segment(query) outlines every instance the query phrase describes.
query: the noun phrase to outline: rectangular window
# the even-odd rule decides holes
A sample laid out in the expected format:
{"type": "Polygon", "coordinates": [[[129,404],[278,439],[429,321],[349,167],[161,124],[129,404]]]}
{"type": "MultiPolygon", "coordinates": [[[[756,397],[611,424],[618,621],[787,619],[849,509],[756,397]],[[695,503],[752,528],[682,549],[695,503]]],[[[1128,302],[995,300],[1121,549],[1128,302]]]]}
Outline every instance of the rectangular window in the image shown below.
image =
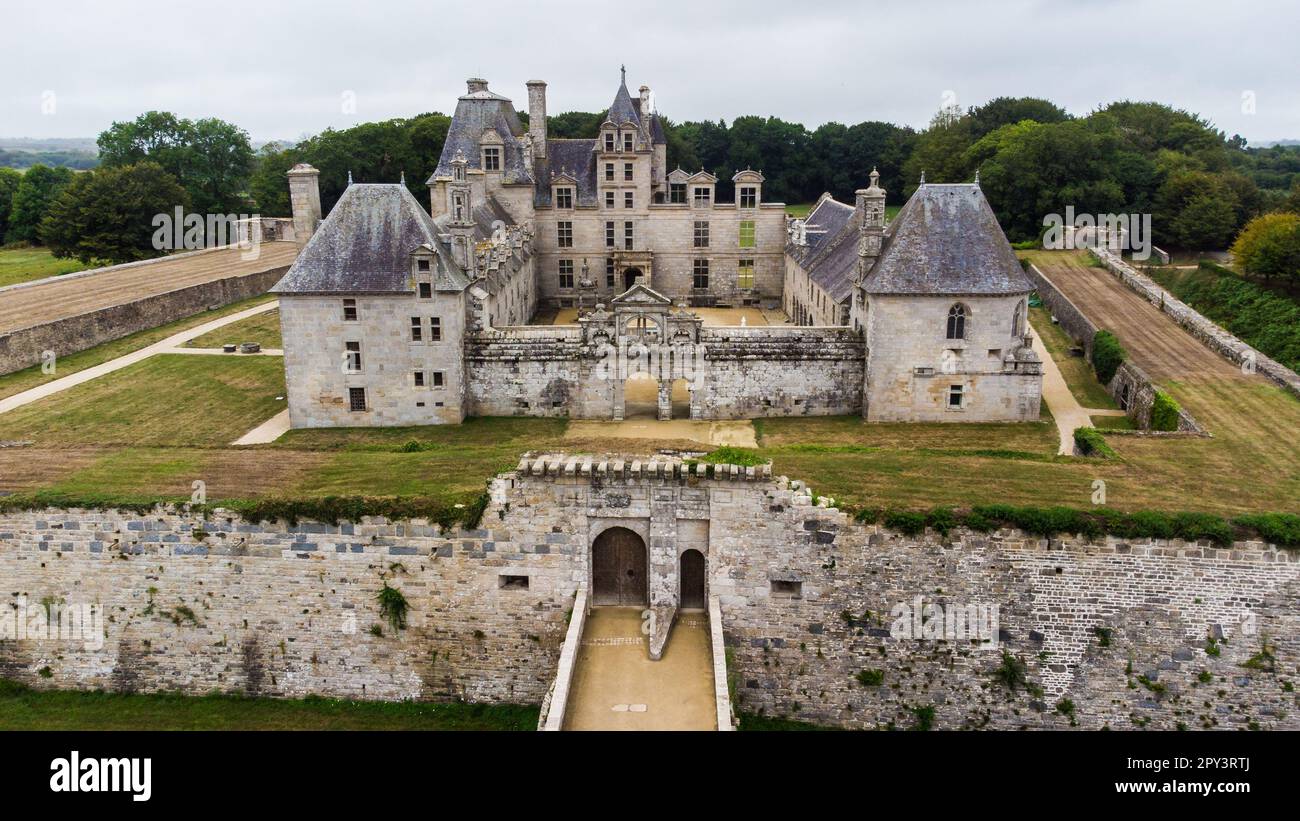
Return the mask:
{"type": "Polygon", "coordinates": [[[438,342],[442,340],[442,332],[441,321],[439,317],[430,317],[429,320],[430,331],[429,338],[431,342],[438,342]]]}
{"type": "Polygon", "coordinates": [[[738,262],[737,287],[743,289],[752,289],[754,286],[754,269],[755,267],[753,259],[740,259],[738,262]]]}
{"type": "Polygon", "coordinates": [[[410,323],[411,341],[416,342],[422,341],[422,330],[421,319],[418,317],[410,317],[410,323]]]}
{"type": "MultiPolygon", "coordinates": [[[[605,163],[605,180],[610,181],[614,180],[614,163],[605,163]]],[[[612,140],[612,136],[610,139],[612,140]]]]}
{"type": "Polygon", "coordinates": [[[499,589],[516,590],[525,590],[529,589],[529,577],[526,575],[513,575],[501,574],[498,578],[499,589]]]}
{"type": "Polygon", "coordinates": [[[634,208],[634,192],[628,191],[624,193],[624,205],[625,209],[630,209],[634,208]]]}
{"type": "Polygon", "coordinates": [[[574,261],[571,259],[562,259],[558,261],[558,276],[560,288],[574,288],[574,261]]]}
{"type": "Polygon", "coordinates": [[[948,399],[948,407],[958,409],[963,407],[964,393],[964,389],[962,385],[951,385],[949,390],[948,399]]]}
{"type": "Polygon", "coordinates": [[[627,250],[632,250],[634,246],[634,222],[624,222],[624,248],[627,250]]]}
{"type": "Polygon", "coordinates": [[[419,298],[424,299],[428,299],[432,298],[432,286],[431,282],[420,282],[418,285],[418,290],[419,298]]]}
{"type": "Polygon", "coordinates": [[[706,221],[697,221],[694,222],[693,247],[700,248],[705,248],[709,247],[709,223],[706,221]]]}
{"type": "Polygon", "coordinates": [[[752,220],[742,220],[739,224],[739,247],[744,248],[755,248],[755,222],[752,220]]]}
{"type": "Polygon", "coordinates": [[[366,397],[364,388],[357,387],[353,387],[349,389],[349,403],[350,411],[355,412],[366,411],[366,397]]]}
{"type": "Polygon", "coordinates": [[[693,201],[695,207],[708,207],[711,203],[711,190],[707,187],[695,187],[693,190],[693,201]]]}
{"type": "MultiPolygon", "coordinates": [[[[614,151],[615,147],[615,138],[613,132],[606,132],[604,135],[604,147],[605,151],[610,152],[614,151]]],[[[607,164],[608,178],[612,178],[612,164],[607,164]]]]}
{"type": "Polygon", "coordinates": [[[633,132],[629,131],[623,132],[623,150],[629,152],[633,150],[633,132]]]}
{"type": "Polygon", "coordinates": [[[430,269],[430,261],[426,259],[417,260],[417,270],[421,272],[428,272],[430,269]]]}
{"type": "Polygon", "coordinates": [[[432,385],[436,388],[444,387],[444,372],[436,371],[432,373],[432,385]]]}
{"type": "Polygon", "coordinates": [[[425,386],[425,372],[416,370],[413,374],[414,380],[414,387],[421,388],[425,386]]]}
{"type": "Polygon", "coordinates": [[[361,359],[360,341],[345,341],[346,359],[346,371],[353,373],[360,373],[362,364],[361,359]]]}
{"type": "Polygon", "coordinates": [[[615,222],[611,221],[607,221],[605,224],[605,234],[606,246],[610,248],[615,247],[616,241],[616,235],[615,222]]]}
{"type": "Polygon", "coordinates": [[[634,164],[629,162],[624,163],[624,181],[634,181],[634,164]]]}
{"type": "Polygon", "coordinates": [[[563,209],[571,209],[573,206],[573,189],[566,187],[556,188],[556,207],[563,209]]]}
{"type": "Polygon", "coordinates": [[[500,170],[501,149],[498,147],[483,147],[483,169],[486,171],[496,171],[500,170]]]}
{"type": "Polygon", "coordinates": [[[770,590],[772,597],[789,598],[801,598],[802,592],[802,582],[790,580],[770,580],[770,590]]]}
{"type": "Polygon", "coordinates": [[[707,289],[709,286],[709,260],[705,259],[695,259],[693,265],[693,288],[698,289],[707,289]]]}
{"type": "Polygon", "coordinates": [[[357,321],[358,317],[356,303],[356,299],[343,299],[343,321],[357,321]]]}
{"type": "Polygon", "coordinates": [[[757,188],[749,186],[742,186],[739,190],[739,205],[743,208],[753,208],[757,206],[757,188]]]}
{"type": "Polygon", "coordinates": [[[669,203],[675,203],[682,204],[686,203],[686,183],[670,183],[669,188],[669,203]]]}
{"type": "MultiPolygon", "coordinates": [[[[606,258],[606,279],[607,287],[613,287],[615,284],[615,263],[613,258],[606,258]]],[[[612,236],[611,238],[611,245],[612,243],[612,236]]]]}
{"type": "Polygon", "coordinates": [[[613,209],[615,206],[615,191],[606,191],[604,195],[605,209],[613,209]]]}
{"type": "Polygon", "coordinates": [[[557,243],[558,247],[565,248],[573,246],[573,237],[572,222],[568,221],[561,221],[557,223],[557,243]]]}

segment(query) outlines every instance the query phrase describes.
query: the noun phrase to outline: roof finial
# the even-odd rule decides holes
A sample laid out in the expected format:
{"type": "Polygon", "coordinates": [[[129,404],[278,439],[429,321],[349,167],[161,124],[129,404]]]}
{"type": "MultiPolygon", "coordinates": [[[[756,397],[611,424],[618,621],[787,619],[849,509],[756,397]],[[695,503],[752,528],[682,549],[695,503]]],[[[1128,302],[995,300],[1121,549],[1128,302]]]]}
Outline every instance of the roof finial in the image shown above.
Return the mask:
{"type": "Polygon", "coordinates": [[[347,185],[350,186],[353,184],[352,175],[352,173],[349,169],[348,174],[348,178],[347,185]]]}
{"type": "Polygon", "coordinates": [[[925,185],[925,173],[923,170],[920,177],[920,185],[925,185]]]}
{"type": "Polygon", "coordinates": [[[624,85],[626,82],[626,72],[625,65],[620,65],[621,81],[624,85]]]}
{"type": "Polygon", "coordinates": [[[405,178],[404,169],[401,173],[400,178],[400,184],[404,186],[405,186],[405,178]]]}
{"type": "Polygon", "coordinates": [[[974,176],[974,184],[979,187],[980,181],[980,174],[978,166],[974,176]]]}

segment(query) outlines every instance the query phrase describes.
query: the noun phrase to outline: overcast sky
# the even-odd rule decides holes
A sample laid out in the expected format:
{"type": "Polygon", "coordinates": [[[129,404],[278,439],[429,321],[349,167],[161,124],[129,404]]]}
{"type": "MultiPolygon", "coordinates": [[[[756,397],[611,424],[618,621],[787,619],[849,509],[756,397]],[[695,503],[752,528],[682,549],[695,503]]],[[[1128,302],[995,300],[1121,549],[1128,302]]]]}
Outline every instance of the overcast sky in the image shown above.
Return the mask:
{"type": "Polygon", "coordinates": [[[809,125],[875,119],[923,127],[949,94],[963,108],[1001,96],[1045,96],[1078,115],[1116,99],[1158,100],[1197,112],[1227,132],[1257,142],[1300,137],[1300,4],[1296,0],[1160,1],[936,0],[814,0],[571,2],[499,0],[213,1],[5,2],[6,31],[0,64],[0,137],[94,137],[111,123],[156,108],[192,118],[216,116],[243,126],[255,140],[294,139],[323,129],[432,111],[451,112],[468,76],[481,76],[526,111],[526,79],[547,80],[549,112],[605,109],[617,88],[619,64],[627,63],[629,88],[651,85],[658,109],[675,120],[770,114],[809,125]]]}

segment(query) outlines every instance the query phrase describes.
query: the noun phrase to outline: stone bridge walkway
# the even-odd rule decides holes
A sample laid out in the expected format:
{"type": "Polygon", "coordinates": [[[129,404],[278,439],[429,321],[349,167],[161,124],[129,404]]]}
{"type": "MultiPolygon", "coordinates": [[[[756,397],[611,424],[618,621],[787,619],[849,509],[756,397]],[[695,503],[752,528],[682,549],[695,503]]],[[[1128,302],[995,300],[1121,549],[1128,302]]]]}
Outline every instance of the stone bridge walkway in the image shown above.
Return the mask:
{"type": "Polygon", "coordinates": [[[717,718],[707,613],[679,613],[662,658],[655,662],[648,657],[646,636],[641,633],[641,608],[596,607],[587,618],[569,695],[564,730],[716,730],[717,718]]]}

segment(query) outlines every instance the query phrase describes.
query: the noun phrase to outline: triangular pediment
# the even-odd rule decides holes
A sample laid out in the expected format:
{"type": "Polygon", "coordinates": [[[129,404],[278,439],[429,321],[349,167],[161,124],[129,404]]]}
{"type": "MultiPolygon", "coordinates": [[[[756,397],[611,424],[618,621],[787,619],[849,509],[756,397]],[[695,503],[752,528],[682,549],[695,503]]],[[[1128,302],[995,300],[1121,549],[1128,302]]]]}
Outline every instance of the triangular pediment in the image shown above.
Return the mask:
{"type": "Polygon", "coordinates": [[[672,301],[668,297],[640,283],[636,283],[625,292],[613,298],[611,304],[616,307],[621,306],[633,306],[637,307],[656,306],[672,306],[672,301]]]}

